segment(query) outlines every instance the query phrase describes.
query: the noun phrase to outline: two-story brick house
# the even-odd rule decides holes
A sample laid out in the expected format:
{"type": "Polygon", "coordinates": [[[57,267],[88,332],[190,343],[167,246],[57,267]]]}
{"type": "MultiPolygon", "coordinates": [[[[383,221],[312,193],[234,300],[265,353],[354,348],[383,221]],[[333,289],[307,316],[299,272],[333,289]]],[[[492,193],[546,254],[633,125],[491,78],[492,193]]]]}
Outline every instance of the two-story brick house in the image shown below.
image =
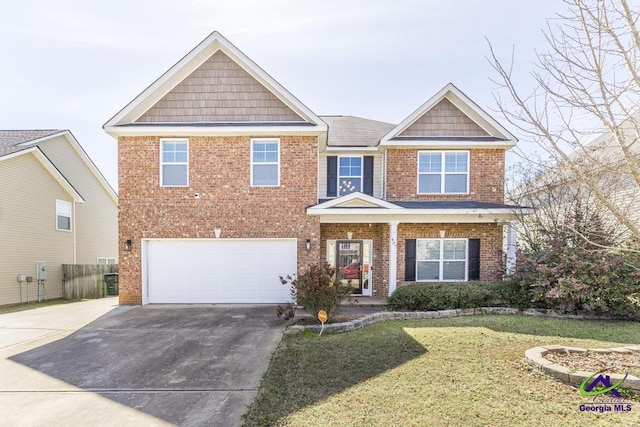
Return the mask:
{"type": "Polygon", "coordinates": [[[504,205],[504,151],[514,146],[517,139],[450,83],[398,125],[348,116],[317,116],[219,33],[214,32],[104,125],[106,131],[118,139],[119,170],[120,298],[123,304],[170,303],[278,303],[290,300],[289,288],[280,284],[278,276],[303,271],[308,265],[325,260],[336,266],[358,295],[388,296],[402,282],[494,280],[503,268],[503,227],[516,219],[513,207],[504,205]]]}

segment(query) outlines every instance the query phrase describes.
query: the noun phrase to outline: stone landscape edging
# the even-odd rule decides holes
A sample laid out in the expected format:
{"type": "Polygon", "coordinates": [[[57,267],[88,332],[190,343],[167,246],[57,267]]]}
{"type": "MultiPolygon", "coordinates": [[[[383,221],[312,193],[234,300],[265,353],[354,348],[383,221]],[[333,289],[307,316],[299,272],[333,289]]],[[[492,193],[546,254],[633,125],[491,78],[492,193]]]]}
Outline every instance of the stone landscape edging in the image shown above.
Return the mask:
{"type": "MultiPolygon", "coordinates": [[[[552,310],[542,309],[531,309],[521,310],[516,308],[502,307],[478,307],[480,308],[443,310],[435,311],[393,312],[382,311],[377,313],[369,314],[354,320],[338,323],[325,324],[324,330],[328,332],[348,332],[372,324],[382,321],[397,320],[415,320],[419,319],[453,317],[487,314],[506,314],[511,315],[518,314],[530,316],[570,319],[609,320],[615,320],[605,317],[587,316],[583,314],[568,314],[558,313],[552,310]]],[[[286,328],[284,334],[295,334],[303,332],[304,330],[321,331],[321,325],[291,325],[286,328]]]]}
{"type": "MultiPolygon", "coordinates": [[[[585,380],[594,375],[594,372],[580,371],[574,370],[555,363],[545,358],[544,355],[555,352],[557,353],[570,351],[580,353],[588,352],[607,353],[615,352],[624,353],[635,352],[640,355],[640,346],[632,346],[603,349],[589,349],[557,345],[549,345],[545,346],[535,347],[525,351],[525,358],[528,364],[537,369],[563,382],[575,385],[579,385],[585,380]]],[[[636,391],[640,391],[640,378],[633,375],[628,375],[625,380],[622,386],[636,391]]],[[[612,383],[616,383],[622,380],[626,376],[623,374],[606,374],[610,376],[612,383]]]]}

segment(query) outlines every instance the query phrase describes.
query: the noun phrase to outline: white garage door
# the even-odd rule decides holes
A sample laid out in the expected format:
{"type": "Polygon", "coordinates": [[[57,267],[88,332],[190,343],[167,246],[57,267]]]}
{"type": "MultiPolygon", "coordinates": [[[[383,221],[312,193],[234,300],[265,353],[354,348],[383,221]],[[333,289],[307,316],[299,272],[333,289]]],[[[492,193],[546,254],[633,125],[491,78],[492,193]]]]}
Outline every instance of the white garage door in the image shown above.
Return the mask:
{"type": "Polygon", "coordinates": [[[296,273],[297,257],[295,239],[167,239],[146,241],[146,277],[147,303],[281,303],[290,301],[290,287],[280,283],[279,276],[296,273]]]}

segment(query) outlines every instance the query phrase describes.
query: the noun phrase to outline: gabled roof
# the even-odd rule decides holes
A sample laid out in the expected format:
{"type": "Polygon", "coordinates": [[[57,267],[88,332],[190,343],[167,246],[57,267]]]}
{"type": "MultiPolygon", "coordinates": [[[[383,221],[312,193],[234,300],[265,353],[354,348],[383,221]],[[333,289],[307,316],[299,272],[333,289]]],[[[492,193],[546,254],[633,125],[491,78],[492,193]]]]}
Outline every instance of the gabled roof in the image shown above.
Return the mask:
{"type": "Polygon", "coordinates": [[[70,182],[66,178],[56,167],[37,145],[27,147],[23,147],[20,149],[0,156],[0,162],[19,156],[33,155],[48,172],[73,199],[77,203],[84,203],[85,201],[70,182]]]}
{"type": "Polygon", "coordinates": [[[510,148],[515,145],[517,138],[477,105],[453,84],[449,83],[445,86],[399,124],[382,137],[380,142],[380,146],[414,146],[440,148],[458,148],[483,147],[490,148],[495,147],[510,148]],[[407,135],[402,134],[435,107],[444,100],[449,102],[469,119],[469,123],[473,123],[484,132],[482,134],[454,136],[448,135],[416,135],[414,131],[407,135]]]}
{"type": "Polygon", "coordinates": [[[316,209],[345,208],[346,207],[350,208],[354,207],[361,208],[375,208],[390,209],[399,208],[400,206],[360,192],[354,192],[343,196],[325,201],[312,207],[316,209]]]}
{"type": "Polygon", "coordinates": [[[2,156],[26,149],[22,144],[29,142],[36,143],[39,139],[44,138],[64,132],[61,130],[47,129],[49,130],[0,130],[0,156],[2,156]]]}
{"type": "MultiPolygon", "coordinates": [[[[44,153],[39,146],[54,138],[63,137],[76,152],[91,172],[116,204],[118,201],[117,194],[109,184],[79,143],[69,130],[0,130],[0,160],[6,159],[20,155],[29,153],[33,153],[54,176],[59,181],[62,179],[65,183],[73,188],[73,186],[44,153]]],[[[73,189],[79,200],[83,201],[81,196],[73,189]]]]}
{"type": "Polygon", "coordinates": [[[326,132],[326,125],[320,118],[218,32],[215,31],[204,40],[127,105],[103,126],[106,131],[113,136],[155,133],[159,131],[159,127],[171,128],[177,136],[208,133],[225,134],[235,134],[254,131],[250,128],[255,125],[260,126],[260,134],[270,134],[269,122],[252,122],[234,123],[180,123],[180,126],[171,126],[175,123],[134,123],[184,80],[218,52],[222,53],[245,71],[253,79],[257,81],[302,119],[298,122],[280,123],[274,132],[281,133],[291,130],[313,133],[326,132]]]}
{"type": "Polygon", "coordinates": [[[328,126],[328,134],[327,147],[376,147],[382,137],[394,128],[394,124],[352,116],[321,116],[321,118],[328,126]]]}

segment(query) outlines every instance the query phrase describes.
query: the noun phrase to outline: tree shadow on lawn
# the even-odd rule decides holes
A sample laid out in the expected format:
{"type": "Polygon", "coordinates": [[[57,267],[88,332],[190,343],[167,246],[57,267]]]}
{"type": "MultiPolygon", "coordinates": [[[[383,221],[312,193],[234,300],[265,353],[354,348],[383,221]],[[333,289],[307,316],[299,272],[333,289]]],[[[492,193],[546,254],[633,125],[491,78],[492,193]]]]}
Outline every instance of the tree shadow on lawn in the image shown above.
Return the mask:
{"type": "Polygon", "coordinates": [[[261,425],[269,426],[304,407],[312,405],[365,381],[374,378],[407,362],[423,355],[429,351],[401,328],[386,328],[381,324],[342,334],[329,334],[319,337],[316,332],[307,331],[301,335],[285,337],[272,357],[269,368],[263,377],[259,393],[254,403],[245,417],[245,424],[250,426],[261,425]]]}
{"type": "Polygon", "coordinates": [[[382,374],[427,353],[428,349],[407,333],[405,329],[438,328],[485,328],[498,332],[537,336],[556,336],[560,338],[594,340],[621,343],[640,343],[640,328],[631,322],[555,319],[508,315],[480,315],[463,317],[383,322],[344,334],[332,334],[320,337],[308,331],[300,336],[286,336],[273,356],[268,370],[263,379],[259,394],[245,418],[246,425],[274,425],[287,416],[338,394],[351,387],[382,374]]]}

